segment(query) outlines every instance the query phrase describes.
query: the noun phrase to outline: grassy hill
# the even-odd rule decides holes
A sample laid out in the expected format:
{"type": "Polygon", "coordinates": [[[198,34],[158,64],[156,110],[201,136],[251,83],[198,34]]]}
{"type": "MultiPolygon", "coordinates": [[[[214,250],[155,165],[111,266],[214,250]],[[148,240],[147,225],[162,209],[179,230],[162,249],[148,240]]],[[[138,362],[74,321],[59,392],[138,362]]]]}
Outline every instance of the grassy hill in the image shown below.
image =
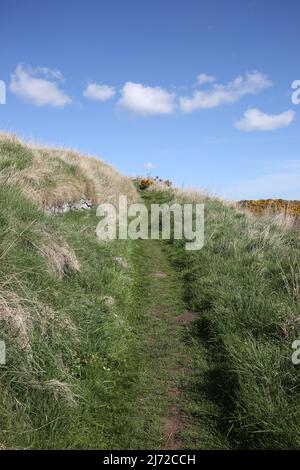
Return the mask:
{"type": "Polygon", "coordinates": [[[290,223],[299,223],[300,207],[300,201],[294,200],[272,199],[260,200],[244,200],[239,202],[238,204],[241,208],[245,208],[249,210],[258,215],[262,215],[271,214],[279,216],[283,214],[284,218],[289,220],[290,223]]]}
{"type": "Polygon", "coordinates": [[[189,252],[184,249],[184,241],[175,241],[166,244],[165,249],[173,265],[180,275],[184,288],[184,298],[188,308],[202,313],[195,328],[195,338],[199,345],[205,344],[209,370],[204,373],[199,369],[198,386],[199,396],[206,396],[219,408],[213,422],[227,438],[229,447],[257,449],[278,448],[299,448],[300,413],[299,409],[300,391],[300,368],[292,363],[293,341],[300,338],[300,245],[299,228],[290,222],[289,217],[269,215],[258,217],[216,199],[204,197],[198,194],[177,192],[174,197],[179,201],[196,201],[205,203],[205,247],[200,251],[189,252]]]}
{"type": "Polygon", "coordinates": [[[51,149],[25,144],[13,136],[0,135],[0,339],[6,342],[8,363],[0,366],[1,401],[0,406],[0,448],[28,449],[81,448],[117,449],[299,448],[300,416],[299,412],[300,368],[291,364],[292,342],[300,337],[299,308],[299,230],[281,218],[269,216],[259,218],[221,201],[198,194],[154,186],[138,192],[132,182],[100,160],[62,149],[51,149]],[[118,202],[118,194],[126,194],[131,202],[143,199],[145,204],[168,202],[205,202],[205,247],[200,251],[189,252],[184,249],[184,240],[157,241],[145,240],[100,242],[96,236],[96,206],[101,202],[118,202]]]}
{"type": "Polygon", "coordinates": [[[58,207],[66,202],[74,203],[82,199],[92,200],[93,204],[117,200],[119,192],[125,192],[132,201],[137,195],[131,182],[105,163],[70,151],[41,148],[24,144],[14,137],[1,135],[0,142],[0,340],[5,340],[7,349],[7,366],[1,366],[0,442],[2,446],[11,448],[49,448],[58,447],[85,448],[127,445],[125,428],[133,394],[131,390],[135,371],[129,358],[133,353],[134,342],[131,327],[133,281],[131,260],[132,248],[130,243],[115,242],[101,245],[96,236],[95,229],[98,222],[94,208],[89,211],[73,211],[55,216],[45,213],[44,207],[58,207]],[[128,269],[119,263],[120,258],[128,261],[128,269]],[[124,432],[124,442],[117,437],[124,432]],[[115,427],[115,421],[119,421],[118,433],[115,427]]]}

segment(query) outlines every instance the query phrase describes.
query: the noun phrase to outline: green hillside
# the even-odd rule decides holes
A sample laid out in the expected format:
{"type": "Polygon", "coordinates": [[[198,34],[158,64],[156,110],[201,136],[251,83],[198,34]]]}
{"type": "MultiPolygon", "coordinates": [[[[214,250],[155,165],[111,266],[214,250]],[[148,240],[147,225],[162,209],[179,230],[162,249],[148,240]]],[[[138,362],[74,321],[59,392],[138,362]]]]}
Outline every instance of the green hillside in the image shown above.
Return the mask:
{"type": "Polygon", "coordinates": [[[0,139],[0,340],[6,343],[7,363],[0,366],[1,401],[0,406],[0,449],[144,449],[299,448],[300,413],[298,404],[299,398],[300,368],[292,364],[292,341],[299,338],[299,229],[275,217],[257,218],[222,201],[195,193],[155,187],[139,191],[130,180],[100,160],[63,149],[50,149],[23,143],[14,136],[2,135],[0,139]],[[102,202],[117,203],[119,194],[127,194],[129,202],[142,201],[146,204],[177,201],[205,203],[205,247],[199,251],[189,252],[184,249],[184,240],[118,240],[102,243],[96,236],[96,206],[102,202]]]}

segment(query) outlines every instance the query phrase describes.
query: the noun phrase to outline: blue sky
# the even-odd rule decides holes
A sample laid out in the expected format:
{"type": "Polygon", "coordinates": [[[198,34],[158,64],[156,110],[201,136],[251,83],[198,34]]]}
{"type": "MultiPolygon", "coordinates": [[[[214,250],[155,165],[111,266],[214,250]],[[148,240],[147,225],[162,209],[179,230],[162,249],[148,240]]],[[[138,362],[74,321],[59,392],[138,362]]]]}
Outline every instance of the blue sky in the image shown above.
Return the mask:
{"type": "Polygon", "coordinates": [[[0,129],[45,143],[76,148],[86,153],[98,155],[128,175],[149,173],[170,179],[177,185],[204,188],[213,193],[235,199],[269,197],[300,199],[300,106],[292,103],[292,82],[300,78],[299,50],[300,46],[299,14],[300,4],[298,0],[225,0],[101,0],[43,0],[2,0],[0,27],[0,77],[7,85],[6,105],[0,105],[0,129]]]}

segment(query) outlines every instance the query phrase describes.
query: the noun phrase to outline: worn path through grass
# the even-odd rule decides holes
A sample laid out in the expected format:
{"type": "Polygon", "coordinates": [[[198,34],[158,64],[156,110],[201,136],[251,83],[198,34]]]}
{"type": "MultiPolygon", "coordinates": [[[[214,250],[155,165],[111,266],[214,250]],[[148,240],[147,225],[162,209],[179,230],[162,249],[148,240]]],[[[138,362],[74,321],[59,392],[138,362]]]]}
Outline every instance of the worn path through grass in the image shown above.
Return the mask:
{"type": "Polygon", "coordinates": [[[210,370],[206,358],[205,349],[201,350],[201,345],[196,337],[197,319],[199,313],[187,311],[184,303],[181,283],[177,274],[170,264],[160,241],[140,240],[137,244],[135,259],[137,270],[137,279],[136,292],[139,292],[139,309],[138,324],[141,362],[140,367],[140,392],[137,409],[137,429],[141,431],[137,437],[137,442],[133,442],[133,447],[164,449],[200,449],[227,447],[216,431],[214,420],[216,413],[214,407],[207,399],[203,387],[205,374],[210,370]]]}

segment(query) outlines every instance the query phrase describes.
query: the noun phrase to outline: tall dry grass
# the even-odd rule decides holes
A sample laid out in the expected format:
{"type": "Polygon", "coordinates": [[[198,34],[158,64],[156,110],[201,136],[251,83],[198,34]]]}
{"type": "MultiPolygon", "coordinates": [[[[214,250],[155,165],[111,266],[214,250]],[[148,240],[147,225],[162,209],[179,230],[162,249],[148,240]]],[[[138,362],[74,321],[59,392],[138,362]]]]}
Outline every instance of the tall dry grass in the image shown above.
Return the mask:
{"type": "Polygon", "coordinates": [[[136,201],[137,195],[133,183],[108,164],[96,157],[84,156],[78,152],[68,149],[47,148],[37,144],[23,142],[14,135],[0,134],[0,156],[5,160],[0,167],[0,183],[16,185],[36,203],[42,207],[59,206],[65,203],[74,203],[84,199],[91,200],[94,205],[104,202],[117,204],[119,194],[126,194],[130,202],[136,201]],[[23,159],[26,154],[26,163],[23,159]]]}

